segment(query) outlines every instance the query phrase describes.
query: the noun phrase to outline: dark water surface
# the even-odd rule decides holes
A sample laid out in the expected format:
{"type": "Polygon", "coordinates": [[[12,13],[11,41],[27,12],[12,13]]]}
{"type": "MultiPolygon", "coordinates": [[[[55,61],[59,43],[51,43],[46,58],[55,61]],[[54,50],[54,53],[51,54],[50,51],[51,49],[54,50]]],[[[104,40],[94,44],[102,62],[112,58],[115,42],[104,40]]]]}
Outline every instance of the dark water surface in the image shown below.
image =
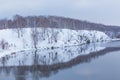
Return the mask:
{"type": "Polygon", "coordinates": [[[0,59],[0,80],[120,80],[120,41],[114,41],[110,42],[100,43],[86,45],[81,47],[82,46],[75,46],[67,48],[58,49],[52,50],[47,50],[42,51],[38,50],[32,51],[26,51],[18,52],[18,53],[6,56],[5,57],[0,59]],[[60,55],[63,54],[62,56],[60,55]]]}

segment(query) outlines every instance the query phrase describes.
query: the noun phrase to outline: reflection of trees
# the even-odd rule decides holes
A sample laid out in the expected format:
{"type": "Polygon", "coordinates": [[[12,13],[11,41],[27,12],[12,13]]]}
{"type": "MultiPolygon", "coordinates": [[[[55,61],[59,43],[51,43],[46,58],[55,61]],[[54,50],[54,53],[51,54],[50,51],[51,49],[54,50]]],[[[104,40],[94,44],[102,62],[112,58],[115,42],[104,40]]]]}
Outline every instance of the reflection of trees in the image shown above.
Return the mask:
{"type": "Polygon", "coordinates": [[[33,67],[31,69],[31,73],[33,73],[32,77],[33,75],[32,79],[33,77],[33,80],[38,80],[39,78],[39,72],[37,68],[39,66],[37,66],[39,63],[39,55],[37,54],[37,50],[34,51],[33,62],[33,67]]]}
{"type": "Polygon", "coordinates": [[[5,57],[3,57],[1,58],[1,62],[3,66],[4,67],[8,58],[6,55],[5,57]]]}
{"type": "Polygon", "coordinates": [[[38,62],[39,58],[39,55],[37,54],[37,50],[34,51],[33,62],[34,67],[35,66],[39,64],[39,60],[38,62]]]}
{"type": "Polygon", "coordinates": [[[1,67],[0,70],[0,75],[3,71],[7,76],[10,74],[11,70],[11,68],[9,67],[1,67]]]}
{"type": "Polygon", "coordinates": [[[26,69],[27,68],[23,67],[17,66],[19,67],[14,67],[14,70],[13,70],[16,80],[25,80],[26,74],[26,69]]]}
{"type": "MultiPolygon", "coordinates": [[[[31,75],[33,79],[34,80],[39,80],[41,78],[46,77],[50,77],[50,76],[55,74],[60,70],[64,69],[69,68],[78,64],[84,63],[88,63],[89,62],[93,59],[98,58],[98,57],[106,54],[107,53],[114,51],[120,50],[120,48],[118,47],[114,48],[106,48],[103,50],[101,50],[96,52],[92,52],[88,54],[84,55],[80,55],[73,59],[67,62],[59,63],[57,63],[49,65],[50,64],[46,65],[48,64],[43,65],[39,65],[40,56],[39,58],[37,50],[35,50],[33,60],[33,65],[31,66],[21,66],[11,67],[13,66],[9,67],[2,67],[0,68],[0,72],[2,71],[7,74],[9,74],[11,71],[15,76],[16,80],[26,80],[28,75],[31,74],[31,75]]],[[[53,54],[49,53],[52,54],[49,56],[51,59],[53,54]]],[[[53,59],[54,61],[55,57],[53,57],[53,59]]],[[[57,53],[56,54],[57,56],[57,53]]]]}
{"type": "MultiPolygon", "coordinates": [[[[48,77],[52,74],[54,74],[58,71],[54,70],[56,71],[50,71],[52,70],[48,68],[50,67],[46,65],[47,62],[45,54],[43,57],[39,57],[39,51],[37,50],[34,51],[33,61],[33,65],[31,66],[25,66],[24,68],[24,72],[26,69],[26,72],[30,72],[33,79],[34,80],[38,80],[42,77],[48,77]],[[41,61],[42,59],[42,61],[44,65],[45,66],[39,66],[39,61],[41,61]],[[41,59],[40,60],[40,58],[41,58],[41,59]]],[[[53,62],[56,58],[56,56],[54,58],[53,54],[54,55],[54,53],[50,53],[49,55],[50,56],[48,57],[53,59],[53,62]]],[[[55,55],[57,55],[57,53],[55,53],[55,55]]]]}

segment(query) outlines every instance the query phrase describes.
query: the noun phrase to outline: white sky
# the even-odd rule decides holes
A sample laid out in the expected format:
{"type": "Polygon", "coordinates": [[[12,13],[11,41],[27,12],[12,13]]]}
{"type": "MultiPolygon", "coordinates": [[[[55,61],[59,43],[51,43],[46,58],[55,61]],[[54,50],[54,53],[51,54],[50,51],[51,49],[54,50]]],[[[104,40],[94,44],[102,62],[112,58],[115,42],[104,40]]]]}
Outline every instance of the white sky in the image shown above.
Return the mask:
{"type": "Polygon", "coordinates": [[[13,15],[18,14],[23,15],[21,16],[36,15],[53,15],[69,17],[78,19],[83,20],[85,20],[93,22],[108,24],[115,25],[120,25],[120,0],[0,0],[0,19],[7,18],[11,18],[13,15]]]}

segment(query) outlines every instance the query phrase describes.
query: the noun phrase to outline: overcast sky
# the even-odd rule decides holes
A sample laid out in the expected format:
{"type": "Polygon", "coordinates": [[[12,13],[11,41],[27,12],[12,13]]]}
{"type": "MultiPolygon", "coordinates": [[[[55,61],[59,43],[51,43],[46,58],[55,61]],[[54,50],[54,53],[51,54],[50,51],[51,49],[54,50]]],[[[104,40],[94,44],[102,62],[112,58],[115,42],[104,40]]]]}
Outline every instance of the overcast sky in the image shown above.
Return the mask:
{"type": "Polygon", "coordinates": [[[93,22],[115,25],[120,25],[120,0],[0,0],[0,19],[7,18],[11,18],[13,15],[18,14],[19,14],[23,16],[34,15],[53,15],[69,17],[78,19],[83,20],[85,20],[93,22]]]}

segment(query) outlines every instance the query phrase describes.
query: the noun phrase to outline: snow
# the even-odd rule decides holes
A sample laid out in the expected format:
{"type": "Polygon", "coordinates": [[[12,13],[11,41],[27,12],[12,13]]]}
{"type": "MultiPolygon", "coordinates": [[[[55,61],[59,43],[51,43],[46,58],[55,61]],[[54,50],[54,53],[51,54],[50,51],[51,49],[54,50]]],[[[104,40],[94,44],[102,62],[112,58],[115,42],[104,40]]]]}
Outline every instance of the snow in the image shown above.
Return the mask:
{"type": "MultiPolygon", "coordinates": [[[[50,48],[49,49],[53,47],[55,48],[69,46],[77,45],[86,44],[88,41],[92,43],[93,42],[98,42],[103,41],[110,40],[110,39],[105,33],[98,31],[93,30],[95,31],[90,30],[92,31],[84,30],[76,30],[64,29],[48,28],[36,28],[37,32],[38,31],[37,35],[38,33],[37,39],[38,37],[38,41],[36,45],[37,47],[37,49],[46,49],[50,48]],[[55,41],[56,39],[57,41],[57,42],[55,41]]],[[[31,36],[33,28],[24,28],[20,29],[8,29],[0,30],[0,58],[5,56],[6,55],[25,50],[33,50],[35,49],[34,44],[34,42],[32,36],[31,36]],[[18,33],[19,35],[21,37],[18,37],[18,33]],[[3,48],[4,45],[4,50],[3,48]]]]}
{"type": "Polygon", "coordinates": [[[4,60],[4,64],[3,61],[3,59],[0,59],[0,66],[4,66],[2,65],[7,66],[26,66],[31,65],[29,66],[34,65],[49,65],[61,63],[67,62],[77,57],[77,56],[86,55],[90,53],[91,52],[95,52],[105,49],[105,48],[100,46],[100,44],[92,44],[90,45],[74,46],[62,48],[60,48],[52,50],[51,49],[49,50],[34,50],[22,51],[18,52],[15,54],[13,54],[5,56],[4,60]]]}

